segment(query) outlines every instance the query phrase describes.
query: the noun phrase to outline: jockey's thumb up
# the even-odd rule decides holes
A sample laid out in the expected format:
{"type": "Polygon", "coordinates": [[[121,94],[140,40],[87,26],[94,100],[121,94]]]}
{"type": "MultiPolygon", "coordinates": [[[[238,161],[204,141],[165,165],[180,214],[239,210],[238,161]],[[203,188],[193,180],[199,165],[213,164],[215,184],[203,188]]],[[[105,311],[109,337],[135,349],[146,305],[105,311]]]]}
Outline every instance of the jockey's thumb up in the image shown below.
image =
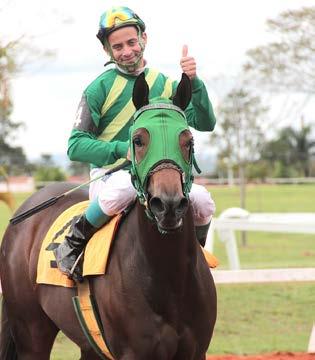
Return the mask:
{"type": "Polygon", "coordinates": [[[183,73],[184,73],[191,79],[195,78],[196,76],[196,62],[194,58],[190,56],[188,56],[188,47],[187,45],[183,45],[182,50],[182,56],[180,61],[180,65],[182,69],[183,73]]]}
{"type": "Polygon", "coordinates": [[[187,57],[188,53],[188,46],[187,45],[183,45],[182,52],[182,58],[187,57]]]}

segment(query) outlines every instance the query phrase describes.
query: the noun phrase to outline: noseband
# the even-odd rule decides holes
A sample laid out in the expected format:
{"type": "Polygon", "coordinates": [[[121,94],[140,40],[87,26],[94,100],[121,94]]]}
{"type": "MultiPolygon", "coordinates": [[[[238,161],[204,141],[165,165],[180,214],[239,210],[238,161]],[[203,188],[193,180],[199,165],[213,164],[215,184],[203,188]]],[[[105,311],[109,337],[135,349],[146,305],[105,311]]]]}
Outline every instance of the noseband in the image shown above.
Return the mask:
{"type": "Polygon", "coordinates": [[[164,162],[162,162],[159,164],[149,172],[148,176],[150,177],[152,175],[161,170],[168,169],[177,170],[175,171],[179,172],[182,176],[183,172],[177,165],[172,163],[173,162],[166,161],[164,162]]]}

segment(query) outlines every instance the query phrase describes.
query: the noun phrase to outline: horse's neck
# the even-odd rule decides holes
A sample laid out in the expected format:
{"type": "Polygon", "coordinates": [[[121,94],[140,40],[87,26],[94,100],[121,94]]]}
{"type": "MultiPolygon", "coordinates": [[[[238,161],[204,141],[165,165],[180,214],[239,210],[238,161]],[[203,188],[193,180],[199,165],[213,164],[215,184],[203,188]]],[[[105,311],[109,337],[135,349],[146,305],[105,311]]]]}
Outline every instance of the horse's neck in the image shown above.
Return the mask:
{"type": "Polygon", "coordinates": [[[139,230],[138,240],[147,264],[151,269],[153,275],[161,279],[165,278],[171,281],[176,281],[180,282],[185,278],[184,274],[196,265],[196,243],[192,216],[190,210],[187,214],[184,220],[182,229],[173,233],[163,234],[158,230],[156,224],[151,221],[145,214],[144,209],[141,205],[137,205],[136,209],[137,213],[139,230]]]}

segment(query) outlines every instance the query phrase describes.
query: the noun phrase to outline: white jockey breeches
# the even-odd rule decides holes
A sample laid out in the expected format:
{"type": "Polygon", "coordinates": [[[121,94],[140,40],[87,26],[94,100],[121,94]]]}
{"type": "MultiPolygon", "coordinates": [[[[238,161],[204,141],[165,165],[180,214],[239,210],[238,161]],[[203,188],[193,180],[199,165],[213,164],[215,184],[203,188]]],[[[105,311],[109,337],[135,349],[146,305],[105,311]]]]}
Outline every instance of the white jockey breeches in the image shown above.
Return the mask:
{"type": "MultiPolygon", "coordinates": [[[[94,200],[98,199],[99,204],[104,213],[110,216],[112,216],[121,212],[126,209],[128,205],[134,201],[136,197],[136,191],[131,182],[131,177],[128,171],[120,170],[91,183],[89,189],[89,194],[90,200],[94,200]]],[[[189,196],[192,207],[195,226],[205,225],[209,223],[215,210],[215,204],[211,197],[210,193],[201,185],[193,184],[189,196]]],[[[103,169],[97,168],[91,170],[90,174],[91,180],[100,176],[107,171],[103,169]]]]}

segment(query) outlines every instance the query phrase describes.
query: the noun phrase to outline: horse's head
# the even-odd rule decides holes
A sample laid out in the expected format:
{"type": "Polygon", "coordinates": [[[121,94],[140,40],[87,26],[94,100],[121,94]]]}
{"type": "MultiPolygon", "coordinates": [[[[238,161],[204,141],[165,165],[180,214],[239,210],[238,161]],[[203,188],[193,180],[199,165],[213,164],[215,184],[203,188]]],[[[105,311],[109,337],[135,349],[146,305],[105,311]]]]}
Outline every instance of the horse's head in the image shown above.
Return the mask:
{"type": "Polygon", "coordinates": [[[137,111],[134,116],[134,121],[130,133],[132,165],[132,178],[140,200],[147,206],[147,211],[156,221],[159,229],[163,231],[174,231],[180,227],[188,206],[188,196],[192,182],[192,172],[193,138],[186,119],[184,111],[191,99],[191,86],[189,78],[184,74],[177,88],[176,94],[172,101],[165,99],[156,99],[149,103],[149,89],[143,73],[136,80],[133,92],[133,101],[137,111]]]}

